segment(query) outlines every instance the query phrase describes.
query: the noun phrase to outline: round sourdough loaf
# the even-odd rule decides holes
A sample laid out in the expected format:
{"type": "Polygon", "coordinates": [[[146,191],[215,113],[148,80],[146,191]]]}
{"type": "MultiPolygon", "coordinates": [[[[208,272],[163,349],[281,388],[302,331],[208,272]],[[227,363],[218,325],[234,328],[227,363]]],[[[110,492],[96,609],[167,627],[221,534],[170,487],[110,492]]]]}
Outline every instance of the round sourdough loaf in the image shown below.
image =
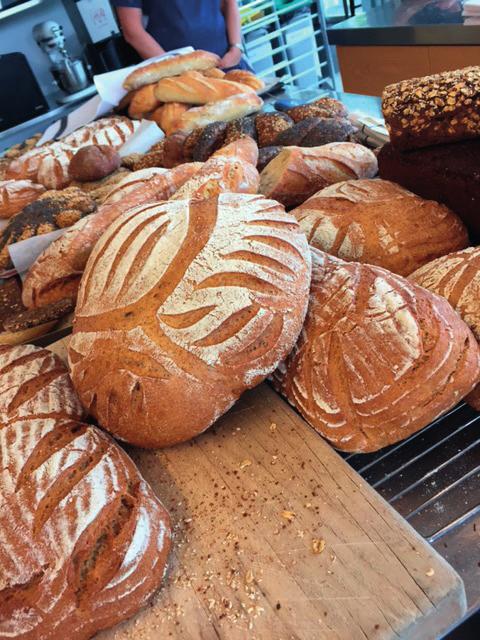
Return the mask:
{"type": "Polygon", "coordinates": [[[468,246],[468,234],[466,228],[458,217],[445,206],[433,201],[427,201],[390,181],[362,179],[354,181],[339,182],[320,191],[293,211],[310,244],[319,249],[348,261],[355,261],[377,265],[404,276],[437,257],[468,246]]]}
{"type": "Polygon", "coordinates": [[[2,423],[0,434],[2,465],[0,473],[0,568],[2,596],[0,603],[0,637],[27,640],[51,640],[64,637],[86,640],[98,631],[120,622],[137,612],[157,590],[164,576],[171,536],[168,514],[125,453],[103,431],[79,421],[81,409],[63,363],[50,352],[28,346],[0,348],[0,412],[2,423]]]}
{"type": "Polygon", "coordinates": [[[302,414],[307,421],[336,447],[344,451],[371,452],[403,439],[424,426],[453,406],[473,388],[480,378],[480,350],[469,328],[445,300],[398,276],[378,267],[347,262],[313,249],[312,282],[309,311],[299,341],[288,359],[274,374],[274,385],[302,414]]]}
{"type": "MultiPolygon", "coordinates": [[[[414,272],[409,279],[419,285],[447,299],[471,329],[479,342],[480,340],[480,248],[472,247],[462,251],[456,252],[439,258],[431,262],[414,272]]],[[[480,410],[480,384],[465,398],[475,409],[480,410]]]]}
{"type": "Polygon", "coordinates": [[[171,201],[129,211],[112,224],[97,244],[88,262],[80,288],[69,357],[74,385],[85,408],[105,428],[118,437],[136,445],[150,447],[166,446],[189,439],[203,431],[228,409],[245,390],[261,382],[291,350],[301,329],[308,301],[311,261],[307,243],[295,220],[277,203],[257,195],[223,194],[217,198],[171,201]]]}

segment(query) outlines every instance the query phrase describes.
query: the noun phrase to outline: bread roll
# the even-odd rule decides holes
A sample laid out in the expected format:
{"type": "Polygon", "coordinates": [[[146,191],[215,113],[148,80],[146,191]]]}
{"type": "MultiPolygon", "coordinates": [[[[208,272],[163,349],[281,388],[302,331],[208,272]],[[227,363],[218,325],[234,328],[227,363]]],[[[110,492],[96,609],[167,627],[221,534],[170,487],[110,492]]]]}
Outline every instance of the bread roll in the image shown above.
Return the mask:
{"type": "Polygon", "coordinates": [[[295,122],[286,114],[278,112],[269,112],[258,114],[255,118],[255,122],[258,139],[259,148],[274,145],[277,138],[280,133],[291,128],[295,122]]]}
{"type": "Polygon", "coordinates": [[[16,214],[29,204],[38,198],[45,190],[45,186],[26,180],[8,180],[4,181],[0,181],[0,219],[9,218],[16,214]]]}
{"type": "Polygon", "coordinates": [[[146,115],[155,110],[160,105],[155,95],[155,84],[149,84],[137,89],[134,93],[130,101],[128,109],[128,115],[132,118],[137,119],[141,119],[146,115]]]}
{"type": "Polygon", "coordinates": [[[256,141],[257,139],[257,134],[255,122],[255,116],[245,116],[247,117],[238,118],[228,123],[225,135],[225,145],[245,137],[249,137],[256,141]]]}
{"type": "Polygon", "coordinates": [[[465,227],[458,217],[446,207],[435,202],[424,200],[392,182],[380,180],[358,180],[336,183],[320,191],[292,212],[306,235],[310,245],[346,260],[378,265],[400,275],[406,276],[435,258],[468,246],[468,235],[465,227]]]}
{"type": "Polygon", "coordinates": [[[299,340],[288,359],[275,373],[275,386],[300,412],[308,422],[338,449],[354,452],[374,451],[403,439],[422,428],[452,407],[471,390],[480,378],[480,350],[471,331],[445,300],[379,267],[346,262],[313,249],[313,267],[309,311],[299,340]]]}
{"type": "Polygon", "coordinates": [[[227,80],[239,83],[246,85],[250,87],[256,91],[260,91],[265,88],[265,82],[250,71],[241,69],[235,69],[226,73],[225,78],[227,80]]]}
{"type": "Polygon", "coordinates": [[[212,198],[224,193],[239,193],[254,194],[258,192],[260,177],[254,165],[247,162],[238,157],[224,157],[220,156],[212,158],[207,162],[203,164],[202,168],[172,196],[170,200],[184,200],[192,198],[212,198]]]}
{"type": "Polygon", "coordinates": [[[321,98],[313,102],[288,109],[286,112],[291,119],[296,123],[310,117],[329,118],[344,118],[348,117],[348,110],[342,103],[335,99],[331,98],[321,98]]]}
{"type": "Polygon", "coordinates": [[[172,102],[163,105],[154,111],[151,117],[165,133],[167,136],[178,130],[178,122],[181,116],[189,109],[189,105],[178,102],[172,102]]]}
{"type": "Polygon", "coordinates": [[[229,408],[245,390],[261,382],[290,351],[300,330],[306,309],[310,276],[310,258],[306,241],[297,224],[278,204],[255,195],[223,194],[209,200],[173,201],[127,213],[112,225],[97,245],[90,259],[81,285],[69,355],[74,383],[83,404],[102,426],[124,440],[146,447],[166,446],[189,439],[204,430],[229,408]]]}
{"type": "Polygon", "coordinates": [[[119,168],[121,163],[121,159],[117,152],[112,147],[105,145],[88,145],[79,149],[73,156],[68,167],[69,177],[73,180],[80,182],[90,182],[100,180],[111,174],[119,168]]]}
{"type": "MultiPolygon", "coordinates": [[[[113,192],[94,216],[89,216],[73,226],[64,235],[53,242],[40,255],[29,270],[24,281],[22,297],[24,305],[28,308],[38,307],[68,297],[76,299],[79,283],[89,256],[96,243],[110,224],[126,211],[144,204],[166,200],[182,185],[194,175],[201,165],[193,163],[182,165],[168,172],[145,176],[133,188],[131,183],[124,183],[120,190],[113,192]]],[[[138,179],[138,175],[132,174],[133,179],[138,179]]]]}
{"type": "Polygon", "coordinates": [[[377,172],[377,163],[376,158],[372,151],[361,145],[353,143],[341,142],[310,148],[286,147],[269,163],[261,173],[259,192],[282,203],[286,206],[292,206],[299,205],[319,190],[331,184],[347,180],[373,177],[377,172]]]}
{"type": "Polygon", "coordinates": [[[382,98],[382,109],[392,145],[400,149],[412,149],[480,137],[480,67],[476,66],[407,80],[387,86],[384,90],[382,98]]]}
{"type": "MultiPolygon", "coordinates": [[[[432,261],[411,274],[409,280],[445,298],[449,302],[471,329],[478,341],[480,341],[480,248],[471,247],[461,251],[455,252],[432,261]]],[[[477,386],[466,399],[475,409],[480,410],[480,386],[477,386]]]]}
{"type": "Polygon", "coordinates": [[[3,598],[0,622],[0,637],[30,640],[67,637],[86,640],[98,631],[123,621],[144,606],[162,582],[171,541],[171,531],[167,512],[138,472],[130,458],[105,434],[95,427],[77,421],[81,410],[64,366],[58,358],[49,352],[27,345],[13,348],[0,348],[0,413],[2,421],[2,456],[9,464],[3,464],[0,474],[0,534],[3,542],[0,551],[3,598]]]}
{"type": "Polygon", "coordinates": [[[227,122],[259,111],[263,105],[263,101],[253,91],[249,93],[245,93],[199,107],[195,107],[190,109],[179,118],[178,125],[179,130],[186,131],[205,126],[216,121],[222,121],[227,122]]]}
{"type": "Polygon", "coordinates": [[[179,75],[186,71],[193,70],[206,70],[218,66],[220,59],[217,55],[206,51],[198,50],[193,52],[181,55],[174,56],[136,68],[133,72],[128,75],[123,84],[124,88],[128,91],[156,82],[163,78],[179,75]]]}
{"type": "Polygon", "coordinates": [[[239,83],[229,81],[224,79],[212,78],[208,78],[200,74],[193,76],[179,76],[160,80],[155,87],[155,96],[159,102],[177,102],[189,104],[203,105],[210,102],[216,102],[227,98],[234,95],[243,94],[254,91],[249,87],[239,83]]]}

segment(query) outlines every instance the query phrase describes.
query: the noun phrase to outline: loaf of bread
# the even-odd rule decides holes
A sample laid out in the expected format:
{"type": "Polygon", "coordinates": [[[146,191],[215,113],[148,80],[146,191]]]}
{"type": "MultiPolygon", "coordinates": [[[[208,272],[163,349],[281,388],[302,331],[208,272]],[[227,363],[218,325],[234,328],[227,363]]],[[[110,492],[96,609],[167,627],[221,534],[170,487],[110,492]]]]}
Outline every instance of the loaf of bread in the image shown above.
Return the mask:
{"type": "Polygon", "coordinates": [[[256,91],[260,91],[265,88],[265,82],[250,71],[241,69],[234,69],[226,73],[225,78],[227,80],[239,83],[246,85],[250,87],[256,91]]]}
{"type": "MultiPolygon", "coordinates": [[[[76,299],[79,283],[88,259],[96,243],[110,224],[126,211],[139,206],[168,199],[174,193],[200,169],[200,164],[184,164],[173,170],[145,176],[132,188],[132,182],[124,184],[119,190],[112,192],[96,214],[83,219],[45,249],[30,268],[24,281],[22,297],[24,305],[28,308],[35,308],[67,297],[76,299]]],[[[131,174],[132,180],[138,179],[138,175],[131,174]]]]}
{"type": "Polygon", "coordinates": [[[137,119],[141,119],[145,116],[159,107],[159,101],[155,95],[155,84],[149,84],[137,89],[133,94],[128,107],[128,115],[132,118],[137,119]]]}
{"type": "Polygon", "coordinates": [[[249,87],[239,83],[217,78],[208,78],[200,74],[195,75],[180,76],[165,78],[159,81],[155,87],[155,97],[160,102],[177,102],[189,104],[203,105],[207,103],[223,100],[231,96],[241,94],[245,94],[254,90],[249,87]]]}
{"type": "Polygon", "coordinates": [[[10,245],[23,240],[73,225],[81,218],[96,210],[96,203],[89,195],[73,186],[61,192],[46,192],[35,201],[27,206],[19,213],[9,220],[8,224],[0,233],[0,269],[8,269],[12,267],[9,251],[10,245]]]}
{"type": "MultiPolygon", "coordinates": [[[[119,182],[112,188],[106,197],[103,204],[118,202],[122,200],[127,194],[135,190],[139,185],[143,185],[155,176],[167,174],[170,170],[165,168],[157,167],[149,167],[147,168],[130,172],[119,182]]],[[[189,167],[191,165],[183,165],[189,167]]]]}
{"type": "Polygon", "coordinates": [[[348,141],[355,130],[353,126],[349,120],[345,118],[330,118],[308,117],[279,133],[273,140],[271,144],[279,146],[291,146],[314,147],[323,145],[334,142],[344,142],[348,141]]]}
{"type": "Polygon", "coordinates": [[[220,59],[217,55],[206,51],[198,50],[190,53],[175,56],[145,65],[136,68],[133,72],[128,75],[123,84],[124,88],[128,91],[156,82],[163,78],[178,76],[187,71],[192,70],[206,70],[218,66],[220,59]]]}
{"type": "Polygon", "coordinates": [[[194,176],[190,179],[172,196],[170,200],[187,200],[193,198],[213,198],[223,193],[234,193],[257,194],[260,180],[259,173],[254,165],[235,156],[225,157],[211,157],[194,176]]]}
{"type": "Polygon", "coordinates": [[[118,149],[127,141],[140,125],[140,123],[125,117],[115,116],[101,118],[81,127],[65,137],[60,141],[64,144],[73,147],[79,147],[92,144],[97,145],[107,145],[112,147],[118,149]]]}
{"type": "Polygon", "coordinates": [[[382,109],[392,145],[400,149],[410,149],[480,137],[480,67],[475,66],[453,71],[449,71],[424,77],[406,80],[386,87],[382,97],[382,109]]]}
{"type": "MultiPolygon", "coordinates": [[[[479,342],[480,340],[480,248],[472,247],[436,259],[414,272],[408,279],[413,282],[445,298],[453,307],[468,325],[479,342]]],[[[475,388],[465,399],[477,410],[480,410],[480,385],[475,388]]]]}
{"type": "Polygon", "coordinates": [[[312,148],[286,147],[269,163],[261,173],[259,192],[270,198],[277,200],[286,206],[295,206],[300,204],[319,190],[331,184],[347,180],[374,177],[377,172],[377,161],[373,152],[361,145],[353,143],[341,142],[312,148]]]}
{"type": "Polygon", "coordinates": [[[361,179],[337,183],[323,189],[292,211],[306,235],[310,245],[347,261],[353,261],[380,266],[402,276],[406,276],[433,259],[468,246],[468,233],[460,219],[444,205],[422,199],[394,183],[382,180],[369,180],[361,179]]]}
{"type": "Polygon", "coordinates": [[[36,200],[45,190],[45,186],[26,180],[7,180],[5,181],[0,181],[0,219],[5,219],[11,217],[23,209],[27,205],[36,200]]]}
{"type": "Polygon", "coordinates": [[[200,162],[204,162],[209,159],[212,154],[224,145],[227,126],[228,126],[226,122],[214,122],[202,128],[192,152],[193,161],[200,162]]]}
{"type": "Polygon", "coordinates": [[[469,328],[445,300],[379,267],[346,262],[313,249],[312,283],[309,310],[299,341],[287,360],[275,373],[275,386],[318,432],[340,450],[355,452],[374,451],[403,439],[422,428],[452,407],[473,388],[480,378],[480,350],[469,328]]]}
{"type": "Polygon", "coordinates": [[[238,118],[228,123],[225,135],[225,145],[245,137],[249,137],[256,141],[257,140],[257,136],[255,120],[256,116],[245,116],[247,117],[238,118]]]}
{"type": "Polygon", "coordinates": [[[212,68],[201,70],[200,69],[200,73],[207,77],[218,78],[224,78],[226,74],[223,70],[216,67],[210,67],[212,68]]]}
{"type": "Polygon", "coordinates": [[[404,152],[400,151],[389,144],[383,146],[378,155],[379,174],[381,178],[394,181],[422,197],[442,202],[459,216],[476,239],[480,240],[480,173],[477,168],[480,167],[480,140],[470,140],[468,141],[441,145],[404,152]]]}
{"type": "Polygon", "coordinates": [[[122,160],[113,147],[105,145],[88,145],[78,149],[71,159],[68,168],[69,176],[71,180],[79,182],[90,182],[100,180],[116,171],[120,166],[122,160]]]}
{"type": "Polygon", "coordinates": [[[9,464],[3,464],[0,474],[0,534],[3,542],[0,551],[3,599],[0,620],[0,637],[33,640],[67,637],[86,640],[99,631],[125,620],[145,605],[162,583],[171,544],[171,532],[168,514],[151,489],[141,477],[131,460],[113,440],[97,428],[80,422],[81,410],[64,365],[57,357],[47,351],[27,345],[18,347],[0,348],[0,414],[2,422],[2,457],[9,464]]]}
{"type": "Polygon", "coordinates": [[[250,93],[239,94],[226,99],[204,105],[205,106],[191,108],[180,117],[178,121],[178,129],[184,131],[190,131],[196,128],[205,126],[213,122],[220,121],[226,122],[240,118],[256,112],[260,110],[263,104],[262,99],[255,94],[252,90],[250,93]]]}
{"type": "Polygon", "coordinates": [[[294,122],[287,114],[276,112],[259,113],[255,118],[255,123],[259,147],[273,146],[277,138],[282,132],[288,130],[293,126],[294,122]]]}
{"type": "Polygon", "coordinates": [[[123,440],[147,447],[166,446],[189,439],[203,431],[224,413],[245,390],[261,382],[291,350],[301,329],[307,305],[311,266],[307,243],[294,218],[286,214],[282,206],[259,196],[225,193],[209,200],[171,201],[124,214],[103,235],[91,256],[81,283],[69,356],[74,384],[84,407],[105,428],[123,440]]]}
{"type": "Polygon", "coordinates": [[[215,152],[212,156],[212,158],[221,157],[225,158],[228,157],[234,157],[242,160],[254,166],[257,166],[259,152],[258,147],[255,141],[248,137],[244,137],[222,147],[215,152]]]}
{"type": "Polygon", "coordinates": [[[287,115],[296,123],[310,117],[329,118],[348,118],[348,111],[344,105],[338,100],[330,98],[321,98],[316,101],[291,108],[286,111],[287,115]]]}
{"type": "Polygon", "coordinates": [[[264,147],[259,150],[257,166],[257,171],[262,172],[265,167],[283,150],[283,147],[277,146],[267,146],[269,147],[264,147]]]}
{"type": "Polygon", "coordinates": [[[181,116],[189,109],[189,105],[178,102],[172,102],[163,105],[155,110],[152,114],[151,117],[165,133],[167,136],[178,130],[178,122],[181,116]]]}

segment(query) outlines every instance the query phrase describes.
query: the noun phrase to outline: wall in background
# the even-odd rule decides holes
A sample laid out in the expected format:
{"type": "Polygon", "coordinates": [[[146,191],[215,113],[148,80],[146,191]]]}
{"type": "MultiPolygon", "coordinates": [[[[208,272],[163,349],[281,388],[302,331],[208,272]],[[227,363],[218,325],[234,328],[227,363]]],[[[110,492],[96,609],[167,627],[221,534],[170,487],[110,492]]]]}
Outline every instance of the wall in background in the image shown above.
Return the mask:
{"type": "Polygon", "coordinates": [[[0,20],[0,54],[15,52],[20,52],[25,55],[45,95],[55,92],[55,86],[49,70],[49,59],[38,47],[32,36],[32,29],[35,24],[49,19],[57,22],[63,26],[68,51],[74,56],[79,56],[81,52],[81,46],[61,0],[44,0],[41,4],[9,17],[0,20]]]}

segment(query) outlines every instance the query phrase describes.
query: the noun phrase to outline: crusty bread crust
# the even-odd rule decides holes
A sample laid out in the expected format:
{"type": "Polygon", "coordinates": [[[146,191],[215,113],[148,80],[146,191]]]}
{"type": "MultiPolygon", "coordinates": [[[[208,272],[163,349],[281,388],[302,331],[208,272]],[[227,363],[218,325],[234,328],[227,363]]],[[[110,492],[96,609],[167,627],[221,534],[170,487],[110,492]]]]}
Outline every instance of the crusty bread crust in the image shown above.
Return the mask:
{"type": "Polygon", "coordinates": [[[403,439],[425,426],[453,406],[473,388],[480,378],[480,349],[471,331],[446,301],[401,277],[375,266],[346,262],[313,249],[312,283],[309,310],[299,341],[286,362],[275,373],[275,386],[318,432],[339,449],[352,452],[367,452],[374,451],[403,439]]]}
{"type": "Polygon", "coordinates": [[[26,206],[38,198],[45,190],[44,186],[29,180],[7,180],[5,181],[0,181],[0,218],[4,219],[9,218],[19,212],[26,206]]]}
{"type": "Polygon", "coordinates": [[[83,413],[64,364],[58,357],[48,351],[28,345],[17,347],[0,347],[0,413],[3,463],[0,473],[0,531],[2,542],[0,553],[0,570],[3,596],[0,607],[0,637],[27,640],[68,637],[86,640],[98,631],[122,621],[143,607],[159,586],[164,575],[171,537],[168,514],[125,453],[105,434],[95,427],[79,422],[83,413]]]}
{"type": "Polygon", "coordinates": [[[291,350],[303,323],[310,281],[310,256],[307,243],[296,222],[279,204],[256,195],[224,193],[214,198],[170,201],[128,212],[111,225],[96,246],[90,258],[81,284],[69,354],[74,384],[84,405],[98,420],[101,425],[122,439],[146,447],[166,446],[189,439],[207,428],[236,401],[243,391],[261,382],[291,350]]]}
{"type": "Polygon", "coordinates": [[[260,110],[263,104],[263,100],[253,92],[248,93],[244,93],[198,107],[191,108],[180,117],[178,121],[178,129],[184,131],[191,131],[196,128],[205,126],[216,121],[220,121],[227,122],[256,112],[260,110]]]}
{"type": "Polygon", "coordinates": [[[250,93],[254,90],[246,85],[224,79],[206,77],[201,74],[195,74],[162,79],[155,85],[155,96],[159,102],[178,102],[188,104],[203,105],[207,103],[223,100],[234,95],[250,93]]]}
{"type": "Polygon", "coordinates": [[[346,260],[377,265],[403,276],[407,276],[423,265],[438,257],[468,247],[468,233],[460,219],[445,206],[433,201],[425,200],[389,181],[363,179],[337,183],[318,192],[292,212],[306,234],[311,246],[346,260]]]}
{"type": "Polygon", "coordinates": [[[156,82],[163,78],[179,75],[186,71],[193,70],[199,71],[209,69],[218,66],[220,59],[217,55],[206,51],[198,50],[190,53],[176,56],[146,65],[138,68],[128,75],[123,85],[125,89],[129,90],[138,88],[151,83],[156,82]]]}

